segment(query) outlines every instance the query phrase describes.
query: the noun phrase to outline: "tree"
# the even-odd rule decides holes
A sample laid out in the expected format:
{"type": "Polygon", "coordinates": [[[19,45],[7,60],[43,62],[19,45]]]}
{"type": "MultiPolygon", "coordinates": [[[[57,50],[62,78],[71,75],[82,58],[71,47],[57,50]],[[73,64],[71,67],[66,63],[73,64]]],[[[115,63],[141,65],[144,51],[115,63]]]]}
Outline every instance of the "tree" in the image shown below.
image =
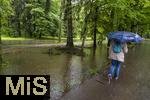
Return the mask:
{"type": "Polygon", "coordinates": [[[150,33],[150,22],[149,24],[150,16],[150,0],[60,0],[45,0],[1,0],[0,3],[1,13],[0,18],[1,16],[0,22],[1,32],[3,35],[23,37],[40,38],[46,38],[49,36],[58,37],[60,43],[62,37],[67,38],[66,45],[68,47],[74,47],[73,41],[74,43],[73,38],[80,37],[80,40],[82,40],[82,46],[83,48],[87,37],[91,37],[93,40],[93,46],[95,49],[98,38],[102,42],[110,31],[130,31],[138,33],[142,35],[150,33]]]}
{"type": "Polygon", "coordinates": [[[10,5],[11,5],[11,0],[1,0],[0,3],[0,66],[2,66],[2,51],[1,44],[2,46],[1,38],[2,32],[3,32],[5,31],[1,29],[6,29],[2,27],[8,26],[7,25],[7,22],[8,16],[13,15],[13,13],[12,9],[10,5]]]}
{"type": "Polygon", "coordinates": [[[58,37],[58,41],[61,42],[61,38],[62,28],[62,19],[63,11],[65,4],[65,0],[61,0],[60,7],[59,22],[59,31],[58,35],[59,33],[58,37]]]}
{"type": "Polygon", "coordinates": [[[96,34],[97,36],[97,27],[98,15],[98,7],[96,3],[95,7],[94,11],[95,9],[94,20],[93,35],[95,35],[92,37],[94,37],[93,41],[94,39],[93,44],[93,48],[97,48],[96,47],[97,42],[96,44],[97,37],[96,34]]]}
{"type": "Polygon", "coordinates": [[[66,15],[66,26],[67,30],[66,28],[67,32],[67,42],[66,46],[71,48],[72,47],[74,46],[73,41],[73,33],[72,20],[72,5],[71,0],[67,0],[66,5],[65,13],[66,15]]]}
{"type": "Polygon", "coordinates": [[[59,11],[55,8],[58,8],[58,1],[55,0],[55,2],[52,0],[47,0],[43,1],[35,0],[34,2],[28,1],[26,1],[26,3],[24,11],[22,15],[23,26],[25,31],[26,36],[36,38],[40,38],[51,35],[52,36],[57,36],[58,34],[58,30],[57,32],[59,18],[57,14],[58,12],[59,11]]]}
{"type": "Polygon", "coordinates": [[[15,14],[14,15],[13,20],[15,23],[16,33],[18,33],[14,35],[17,36],[21,37],[21,15],[24,9],[25,3],[25,1],[23,0],[13,0],[12,5],[13,5],[13,9],[15,14]]]}

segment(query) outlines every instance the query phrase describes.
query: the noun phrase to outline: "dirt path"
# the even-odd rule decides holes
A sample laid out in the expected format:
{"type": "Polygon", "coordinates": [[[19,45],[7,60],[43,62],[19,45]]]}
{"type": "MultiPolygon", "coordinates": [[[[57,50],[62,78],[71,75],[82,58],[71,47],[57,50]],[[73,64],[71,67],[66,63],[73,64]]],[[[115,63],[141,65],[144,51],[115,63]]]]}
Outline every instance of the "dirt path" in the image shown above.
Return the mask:
{"type": "Polygon", "coordinates": [[[150,58],[150,43],[145,44],[140,46],[138,46],[134,49],[130,50],[126,58],[126,67],[121,69],[120,79],[116,81],[114,79],[109,86],[108,84],[103,85],[98,82],[96,82],[94,78],[91,79],[86,81],[81,85],[78,87],[74,89],[73,89],[61,98],[61,100],[150,100],[150,58]]]}

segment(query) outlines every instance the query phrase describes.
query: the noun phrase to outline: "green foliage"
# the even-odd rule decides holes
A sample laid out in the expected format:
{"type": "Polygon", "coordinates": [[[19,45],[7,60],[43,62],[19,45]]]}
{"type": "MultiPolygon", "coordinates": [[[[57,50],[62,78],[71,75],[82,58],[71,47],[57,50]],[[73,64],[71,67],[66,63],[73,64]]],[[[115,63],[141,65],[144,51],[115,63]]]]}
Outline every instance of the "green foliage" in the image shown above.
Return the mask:
{"type": "Polygon", "coordinates": [[[2,14],[3,13],[1,17],[1,23],[3,28],[2,33],[2,34],[10,36],[19,36],[19,29],[21,32],[21,36],[38,38],[42,38],[42,36],[47,36],[49,35],[54,36],[58,36],[58,25],[59,21],[58,10],[54,10],[59,7],[59,2],[55,0],[52,0],[49,5],[48,9],[45,8],[47,3],[46,0],[8,0],[1,0],[0,6],[0,10],[2,14]],[[47,10],[49,11],[44,11],[47,10]]]}
{"type": "Polygon", "coordinates": [[[11,0],[1,0],[0,3],[0,8],[1,18],[3,18],[9,16],[9,15],[13,15],[13,11],[11,7],[11,0]]]}
{"type": "Polygon", "coordinates": [[[79,4],[83,6],[77,6],[81,8],[79,9],[84,9],[84,11],[80,10],[82,11],[79,12],[81,16],[82,14],[82,23],[80,24],[83,24],[84,17],[87,16],[88,12],[86,15],[84,15],[87,10],[87,12],[91,11],[90,14],[91,15],[88,20],[88,33],[91,33],[87,36],[91,36],[92,34],[92,30],[94,25],[93,20],[94,10],[97,5],[99,9],[98,12],[97,34],[101,33],[99,34],[101,35],[100,37],[106,36],[107,33],[111,31],[131,31],[136,32],[140,34],[144,34],[147,33],[150,28],[149,24],[150,16],[150,1],[148,0],[87,0],[85,1],[81,1],[79,4]],[[92,8],[91,6],[92,4],[92,8]]]}
{"type": "MultiPolygon", "coordinates": [[[[97,33],[99,38],[102,39],[106,36],[108,32],[113,31],[119,31],[117,30],[124,31],[131,31],[136,32],[140,34],[150,34],[150,1],[148,0],[74,0],[72,1],[73,33],[73,37],[78,37],[82,38],[84,34],[81,34],[83,30],[84,26],[86,26],[86,33],[88,37],[93,37],[94,18],[95,12],[96,7],[98,7],[96,26],[97,33]],[[88,17],[86,25],[84,25],[85,21],[85,19],[88,17]]],[[[61,4],[60,0],[50,0],[50,3],[48,4],[47,0],[0,0],[0,15],[1,33],[5,35],[12,36],[19,36],[19,31],[21,31],[21,36],[36,38],[41,38],[47,36],[55,36],[55,37],[59,36],[59,28],[61,28],[62,32],[61,36],[66,37],[66,35],[65,28],[66,30],[64,14],[66,9],[65,8],[66,5],[61,4]],[[59,24],[62,23],[61,25],[59,24]]]]}

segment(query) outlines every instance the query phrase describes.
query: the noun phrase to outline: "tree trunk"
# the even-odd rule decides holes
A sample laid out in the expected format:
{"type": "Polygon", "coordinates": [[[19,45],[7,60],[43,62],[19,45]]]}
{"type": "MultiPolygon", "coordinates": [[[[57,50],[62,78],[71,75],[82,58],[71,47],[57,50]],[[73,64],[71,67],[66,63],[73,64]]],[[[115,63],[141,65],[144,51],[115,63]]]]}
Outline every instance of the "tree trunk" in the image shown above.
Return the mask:
{"type": "Polygon", "coordinates": [[[2,65],[2,50],[1,45],[2,47],[1,36],[1,30],[2,26],[1,19],[2,15],[1,17],[1,11],[0,14],[0,68],[2,65]]]}
{"type": "Polygon", "coordinates": [[[137,34],[139,30],[139,27],[137,23],[136,32],[137,34]]]}
{"type": "Polygon", "coordinates": [[[29,11],[26,18],[25,27],[27,34],[28,32],[29,37],[32,37],[33,33],[32,30],[32,26],[31,22],[32,16],[29,11]]]}
{"type": "MultiPolygon", "coordinates": [[[[111,8],[110,19],[110,27],[113,28],[113,22],[114,16],[114,12],[111,8]]],[[[113,29],[109,30],[112,31],[113,31],[113,29]]]]}
{"type": "Polygon", "coordinates": [[[97,11],[98,13],[98,7],[96,7],[95,10],[94,23],[94,25],[93,36],[94,34],[93,39],[93,48],[96,48],[96,41],[97,35],[96,37],[97,29],[97,22],[98,16],[97,11]]]}
{"type": "MultiPolygon", "coordinates": [[[[87,32],[87,25],[89,17],[91,13],[91,8],[88,14],[88,12],[85,8],[84,10],[85,12],[85,16],[83,24],[83,28],[81,34],[82,38],[81,36],[82,42],[81,48],[83,52],[83,50],[84,46],[87,34],[86,30],[87,32]]],[[[91,6],[90,9],[92,6],[92,2],[90,6],[91,6]]],[[[94,0],[90,1],[93,2],[93,1],[94,0]]]]}
{"type": "Polygon", "coordinates": [[[12,4],[14,8],[15,16],[14,20],[15,18],[15,25],[17,34],[14,35],[17,36],[21,37],[21,31],[22,33],[21,28],[21,19],[20,21],[21,17],[21,13],[22,14],[25,7],[25,0],[11,0],[13,1],[12,4]]]}
{"type": "Polygon", "coordinates": [[[1,46],[1,30],[2,26],[1,19],[2,15],[1,17],[1,11],[0,14],[0,48],[1,46]]]}
{"type": "Polygon", "coordinates": [[[116,31],[117,29],[117,14],[116,9],[112,9],[111,12],[110,16],[111,20],[111,24],[112,30],[110,31],[116,31]]]}
{"type": "MultiPolygon", "coordinates": [[[[36,23],[34,23],[33,26],[33,32],[36,31],[36,23]]],[[[35,15],[33,15],[33,19],[35,20],[35,15]]],[[[34,35],[33,33],[33,37],[36,37],[35,33],[34,35]]]]}
{"type": "Polygon", "coordinates": [[[15,23],[17,34],[15,35],[20,37],[21,35],[21,31],[20,27],[21,29],[20,24],[20,13],[18,9],[19,9],[18,6],[15,8],[16,16],[15,17],[16,25],[15,23]]]}
{"type": "Polygon", "coordinates": [[[19,15],[17,15],[16,22],[16,30],[18,34],[19,37],[21,37],[21,26],[20,22],[19,15]]]}
{"type": "Polygon", "coordinates": [[[45,7],[45,13],[47,16],[50,9],[51,1],[51,0],[46,0],[45,7]]]}
{"type": "Polygon", "coordinates": [[[67,36],[67,14],[66,10],[67,8],[66,4],[66,0],[63,0],[64,5],[63,6],[63,10],[64,14],[63,19],[64,30],[64,34],[65,32],[67,36]]]}
{"type": "Polygon", "coordinates": [[[59,21],[60,19],[59,24],[59,30],[58,37],[58,41],[61,42],[61,36],[62,26],[61,28],[62,24],[62,13],[64,12],[62,12],[64,8],[64,0],[61,0],[60,12],[59,21]]]}
{"type": "Polygon", "coordinates": [[[73,40],[73,34],[72,29],[73,31],[72,22],[72,7],[71,0],[67,0],[66,10],[67,18],[66,22],[67,26],[67,42],[66,46],[72,48],[70,47],[74,47],[73,40]]]}
{"type": "Polygon", "coordinates": [[[61,23],[61,18],[62,14],[60,14],[60,18],[59,27],[58,40],[60,44],[61,40],[61,30],[62,32],[61,28],[62,30],[61,23]]]}
{"type": "Polygon", "coordinates": [[[40,31],[39,38],[40,40],[42,36],[42,33],[40,31]]]}
{"type": "Polygon", "coordinates": [[[83,50],[85,42],[86,37],[87,33],[86,35],[87,25],[88,20],[88,16],[87,14],[84,20],[83,30],[81,34],[82,34],[82,47],[81,45],[82,50],[83,50]]]}

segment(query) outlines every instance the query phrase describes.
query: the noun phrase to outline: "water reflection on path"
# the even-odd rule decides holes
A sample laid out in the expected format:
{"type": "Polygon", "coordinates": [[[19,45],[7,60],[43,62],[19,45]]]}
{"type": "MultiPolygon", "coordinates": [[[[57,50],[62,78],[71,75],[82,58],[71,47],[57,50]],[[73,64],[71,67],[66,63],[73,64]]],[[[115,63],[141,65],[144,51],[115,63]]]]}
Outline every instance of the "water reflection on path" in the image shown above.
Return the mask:
{"type": "Polygon", "coordinates": [[[51,77],[51,100],[55,100],[58,99],[71,89],[77,86],[83,82],[85,80],[90,77],[92,73],[93,73],[102,67],[103,62],[106,60],[106,46],[102,46],[104,47],[98,47],[95,53],[94,54],[92,49],[85,49],[86,55],[85,57],[78,56],[74,55],[65,54],[57,55],[53,55],[51,56],[46,53],[48,49],[48,47],[36,48],[23,48],[16,52],[9,53],[5,54],[3,54],[3,61],[5,61],[0,71],[0,74],[13,75],[19,75],[17,74],[24,75],[36,75],[34,74],[43,75],[50,75],[51,77]]]}

